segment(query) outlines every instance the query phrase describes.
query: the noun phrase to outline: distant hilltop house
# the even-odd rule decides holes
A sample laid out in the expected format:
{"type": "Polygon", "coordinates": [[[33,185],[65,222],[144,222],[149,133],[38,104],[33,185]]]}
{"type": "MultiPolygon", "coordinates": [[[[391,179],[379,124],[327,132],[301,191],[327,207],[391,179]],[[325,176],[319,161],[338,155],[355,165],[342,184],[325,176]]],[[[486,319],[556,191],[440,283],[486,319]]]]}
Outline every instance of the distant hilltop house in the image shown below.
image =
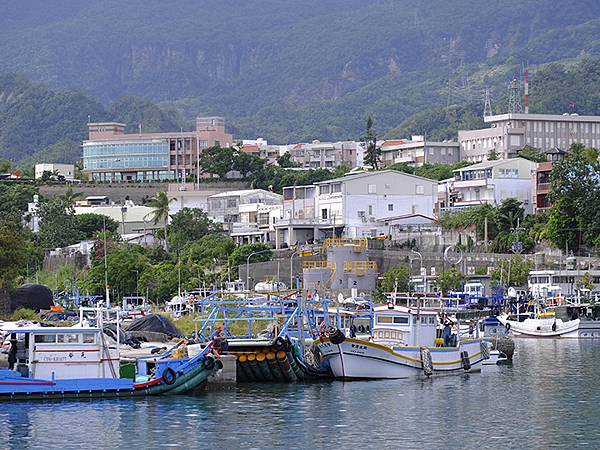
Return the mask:
{"type": "Polygon", "coordinates": [[[125,134],[125,124],[112,122],[88,124],[88,140],[83,142],[83,172],[91,180],[97,182],[146,182],[172,180],[177,181],[184,181],[188,175],[199,174],[199,156],[202,150],[214,146],[230,147],[233,143],[233,136],[225,131],[225,122],[223,117],[197,117],[195,130],[187,132],[147,133],[125,134]]]}
{"type": "Polygon", "coordinates": [[[63,179],[66,181],[74,181],[75,177],[75,166],[72,164],[46,163],[35,164],[35,179],[40,179],[44,177],[44,173],[48,173],[52,179],[54,176],[58,179],[63,179]]]}

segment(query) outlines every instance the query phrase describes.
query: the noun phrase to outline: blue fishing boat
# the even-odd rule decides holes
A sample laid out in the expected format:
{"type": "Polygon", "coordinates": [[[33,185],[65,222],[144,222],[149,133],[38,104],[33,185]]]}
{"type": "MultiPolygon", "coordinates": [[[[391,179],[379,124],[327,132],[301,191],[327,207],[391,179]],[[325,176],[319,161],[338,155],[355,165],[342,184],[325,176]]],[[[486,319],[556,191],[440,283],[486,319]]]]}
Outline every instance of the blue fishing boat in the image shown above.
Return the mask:
{"type": "Polygon", "coordinates": [[[210,342],[198,355],[191,358],[182,357],[183,340],[162,354],[122,360],[120,356],[119,342],[116,346],[109,345],[101,327],[36,327],[7,329],[10,343],[8,358],[9,369],[0,369],[0,400],[64,398],[127,397],[150,395],[179,394],[195,390],[203,385],[210,376],[222,367],[222,363],[212,354],[210,342]]]}

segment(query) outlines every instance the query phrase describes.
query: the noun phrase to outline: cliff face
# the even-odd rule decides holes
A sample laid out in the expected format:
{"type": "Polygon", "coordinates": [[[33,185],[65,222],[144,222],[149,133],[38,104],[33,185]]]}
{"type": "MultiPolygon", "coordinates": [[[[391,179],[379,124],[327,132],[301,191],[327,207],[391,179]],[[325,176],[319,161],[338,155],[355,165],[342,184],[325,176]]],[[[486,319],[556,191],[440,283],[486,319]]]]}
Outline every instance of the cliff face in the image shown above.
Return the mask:
{"type": "Polygon", "coordinates": [[[483,86],[502,86],[519,72],[522,63],[541,63],[599,53],[595,37],[600,30],[600,1],[576,0],[557,14],[555,0],[513,0],[482,2],[478,0],[429,0],[423,3],[412,0],[310,0],[283,3],[277,0],[230,1],[204,0],[143,0],[83,2],[79,0],[63,0],[55,6],[44,0],[22,0],[8,4],[0,17],[0,56],[4,70],[21,72],[54,88],[77,88],[107,103],[122,95],[139,95],[154,101],[170,102],[189,116],[199,113],[226,114],[239,132],[252,134],[263,133],[272,139],[285,140],[300,137],[347,138],[362,128],[366,113],[375,114],[377,123],[389,128],[421,108],[447,104],[449,100],[472,101],[480,98],[483,86]]]}

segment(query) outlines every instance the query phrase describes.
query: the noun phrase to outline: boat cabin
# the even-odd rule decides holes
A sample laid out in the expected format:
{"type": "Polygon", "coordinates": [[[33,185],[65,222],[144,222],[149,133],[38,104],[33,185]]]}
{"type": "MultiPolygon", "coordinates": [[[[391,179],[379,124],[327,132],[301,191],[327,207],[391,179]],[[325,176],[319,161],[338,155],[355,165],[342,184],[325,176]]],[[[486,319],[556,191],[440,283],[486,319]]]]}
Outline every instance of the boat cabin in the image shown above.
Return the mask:
{"type": "Polygon", "coordinates": [[[9,369],[15,370],[20,373],[22,377],[51,380],[93,378],[119,378],[119,353],[117,348],[109,348],[100,328],[66,327],[24,327],[8,330],[8,337],[10,341],[9,356],[9,369]]]}
{"type": "Polygon", "coordinates": [[[386,345],[434,346],[435,346],[437,323],[438,325],[437,312],[430,310],[411,308],[392,304],[374,307],[373,341],[386,345]]]}

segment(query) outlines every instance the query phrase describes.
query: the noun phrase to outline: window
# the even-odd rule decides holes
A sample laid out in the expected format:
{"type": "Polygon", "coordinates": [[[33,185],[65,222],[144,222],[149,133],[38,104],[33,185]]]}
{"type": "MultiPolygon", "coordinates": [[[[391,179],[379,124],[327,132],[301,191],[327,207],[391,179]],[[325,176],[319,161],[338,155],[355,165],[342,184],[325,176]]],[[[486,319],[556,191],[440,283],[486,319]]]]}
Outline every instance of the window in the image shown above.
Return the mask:
{"type": "Polygon", "coordinates": [[[430,316],[429,319],[429,324],[431,325],[435,325],[435,316],[430,316]]]}
{"type": "Polygon", "coordinates": [[[80,335],[72,333],[74,334],[58,334],[57,337],[57,342],[60,343],[79,343],[79,336],[80,335]]]}
{"type": "Polygon", "coordinates": [[[369,184],[368,187],[368,194],[376,194],[376,185],[374,184],[369,184]]]}
{"type": "Polygon", "coordinates": [[[396,316],[395,318],[394,316],[393,323],[396,324],[402,324],[407,325],[409,322],[409,318],[406,316],[396,316]]]}
{"type": "Polygon", "coordinates": [[[320,194],[329,194],[330,192],[330,185],[324,185],[320,186],[320,194]]]}
{"type": "Polygon", "coordinates": [[[390,212],[394,210],[394,205],[392,204],[388,204],[388,211],[390,211],[390,212]]]}
{"type": "Polygon", "coordinates": [[[368,207],[369,215],[373,215],[373,205],[369,205],[368,207]]]}
{"type": "Polygon", "coordinates": [[[381,315],[377,316],[377,323],[380,324],[389,324],[393,323],[393,316],[386,316],[381,315]]]}
{"type": "Polygon", "coordinates": [[[91,344],[95,343],[95,334],[93,333],[84,333],[83,336],[83,343],[91,344]]]}
{"type": "Polygon", "coordinates": [[[34,340],[35,343],[55,343],[56,341],[56,335],[54,334],[45,334],[37,335],[36,333],[34,340]]]}
{"type": "Polygon", "coordinates": [[[325,220],[328,218],[328,210],[326,209],[322,209],[321,212],[321,218],[325,220]]]}
{"type": "Polygon", "coordinates": [[[422,185],[416,185],[416,194],[419,195],[424,195],[424,186],[422,185]]]}
{"type": "Polygon", "coordinates": [[[337,193],[341,192],[341,183],[334,183],[336,184],[332,184],[332,193],[337,193]]]}

